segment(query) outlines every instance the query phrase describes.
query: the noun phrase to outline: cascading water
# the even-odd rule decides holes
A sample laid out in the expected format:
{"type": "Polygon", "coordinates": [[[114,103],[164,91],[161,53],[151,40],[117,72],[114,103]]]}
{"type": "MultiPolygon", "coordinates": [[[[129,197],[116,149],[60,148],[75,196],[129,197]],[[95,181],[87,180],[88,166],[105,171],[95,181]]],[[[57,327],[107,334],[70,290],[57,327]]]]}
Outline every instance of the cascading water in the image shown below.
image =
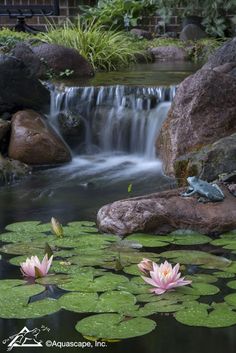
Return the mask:
{"type": "Polygon", "coordinates": [[[161,162],[156,158],[155,147],[155,141],[161,126],[166,116],[177,87],[134,87],[116,85],[118,86],[90,87],[67,87],[61,91],[57,90],[52,91],[51,122],[58,127],[58,118],[59,114],[69,117],[80,117],[82,136],[78,136],[78,142],[74,150],[74,157],[72,163],[68,166],[63,167],[66,173],[70,172],[70,178],[81,178],[87,181],[104,180],[114,183],[118,179],[131,181],[145,172],[153,174],[161,173],[161,162]]]}

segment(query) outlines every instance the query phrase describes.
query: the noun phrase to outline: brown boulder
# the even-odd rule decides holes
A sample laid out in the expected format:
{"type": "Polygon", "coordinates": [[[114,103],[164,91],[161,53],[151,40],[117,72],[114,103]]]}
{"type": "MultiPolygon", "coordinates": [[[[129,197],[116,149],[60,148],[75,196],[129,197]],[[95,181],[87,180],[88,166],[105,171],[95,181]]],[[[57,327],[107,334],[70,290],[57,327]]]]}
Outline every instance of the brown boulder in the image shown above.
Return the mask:
{"type": "Polygon", "coordinates": [[[44,165],[62,163],[67,162],[71,160],[71,155],[69,150],[60,137],[56,133],[45,119],[39,114],[31,110],[25,110],[15,113],[12,119],[12,129],[8,153],[9,157],[31,165],[44,165]]]}
{"type": "Polygon", "coordinates": [[[229,75],[210,70],[200,70],[195,74],[190,76],[183,81],[179,86],[167,118],[163,125],[157,140],[157,151],[164,163],[164,172],[169,175],[174,175],[174,164],[176,159],[184,154],[197,151],[204,146],[215,142],[220,138],[224,137],[236,132],[236,78],[229,75]]]}
{"type": "Polygon", "coordinates": [[[136,232],[151,232],[157,234],[164,234],[179,229],[190,229],[205,234],[216,234],[232,230],[236,228],[236,200],[234,196],[230,194],[228,190],[224,188],[225,198],[224,202],[219,202],[199,203],[196,197],[182,197],[178,195],[184,190],[182,188],[144,196],[118,201],[108,205],[103,206],[99,211],[97,217],[97,222],[99,229],[103,232],[109,232],[120,235],[124,235],[136,232]]]}
{"type": "Polygon", "coordinates": [[[92,67],[88,61],[82,56],[79,53],[76,49],[64,47],[64,46],[53,44],[42,44],[32,48],[33,52],[46,64],[49,69],[53,70],[53,74],[54,73],[59,75],[62,74],[67,70],[71,71],[71,76],[72,78],[88,76],[94,76],[94,71],[92,67]]]}

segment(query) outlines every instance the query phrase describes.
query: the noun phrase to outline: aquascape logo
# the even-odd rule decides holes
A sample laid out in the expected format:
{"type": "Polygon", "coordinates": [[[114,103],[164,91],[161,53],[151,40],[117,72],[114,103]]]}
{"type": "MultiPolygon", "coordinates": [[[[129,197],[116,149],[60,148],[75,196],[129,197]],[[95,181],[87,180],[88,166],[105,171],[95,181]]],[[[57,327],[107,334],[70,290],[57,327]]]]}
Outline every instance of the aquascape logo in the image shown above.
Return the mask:
{"type": "Polygon", "coordinates": [[[43,341],[38,337],[41,332],[46,330],[49,331],[50,329],[45,326],[43,326],[39,329],[40,328],[35,328],[31,330],[30,330],[25,326],[21,331],[16,334],[11,336],[3,341],[3,345],[8,343],[7,347],[7,351],[11,351],[14,347],[43,347],[43,341]]]}

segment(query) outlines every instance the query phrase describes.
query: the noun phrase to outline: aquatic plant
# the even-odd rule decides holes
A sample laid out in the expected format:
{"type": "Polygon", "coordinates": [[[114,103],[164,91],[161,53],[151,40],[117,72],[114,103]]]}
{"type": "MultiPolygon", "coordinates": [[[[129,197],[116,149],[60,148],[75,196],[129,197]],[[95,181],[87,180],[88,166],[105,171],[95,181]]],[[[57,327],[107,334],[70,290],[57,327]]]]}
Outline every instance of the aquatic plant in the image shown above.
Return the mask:
{"type": "Polygon", "coordinates": [[[178,287],[187,285],[192,283],[192,281],[190,280],[185,280],[184,277],[179,277],[182,275],[179,271],[179,264],[176,264],[172,269],[172,265],[167,261],[164,262],[159,265],[157,265],[154,261],[152,264],[154,269],[149,272],[150,277],[146,277],[142,276],[143,280],[154,287],[154,288],[149,291],[159,295],[178,287]]]}
{"type": "Polygon", "coordinates": [[[147,274],[151,271],[153,271],[153,261],[149,260],[150,259],[143,258],[143,260],[138,264],[138,268],[141,269],[139,270],[145,274],[147,274]]]}
{"type": "Polygon", "coordinates": [[[53,256],[51,256],[48,260],[48,255],[46,254],[41,263],[40,261],[38,257],[39,256],[31,256],[31,258],[27,258],[25,262],[21,263],[21,267],[20,269],[23,275],[23,276],[37,278],[46,276],[50,268],[52,262],[53,256]]]}
{"type": "Polygon", "coordinates": [[[95,70],[102,70],[109,71],[116,70],[121,67],[128,67],[131,63],[136,61],[136,57],[137,53],[145,55],[143,51],[137,47],[134,41],[122,31],[106,30],[104,26],[94,21],[82,21],[79,17],[75,24],[68,21],[60,28],[56,28],[49,24],[47,33],[42,33],[39,38],[49,43],[53,43],[76,49],[90,62],[95,70]]]}
{"type": "Polygon", "coordinates": [[[56,218],[52,217],[51,220],[51,225],[52,231],[55,235],[59,237],[63,237],[64,233],[63,228],[59,221],[56,218]]]}

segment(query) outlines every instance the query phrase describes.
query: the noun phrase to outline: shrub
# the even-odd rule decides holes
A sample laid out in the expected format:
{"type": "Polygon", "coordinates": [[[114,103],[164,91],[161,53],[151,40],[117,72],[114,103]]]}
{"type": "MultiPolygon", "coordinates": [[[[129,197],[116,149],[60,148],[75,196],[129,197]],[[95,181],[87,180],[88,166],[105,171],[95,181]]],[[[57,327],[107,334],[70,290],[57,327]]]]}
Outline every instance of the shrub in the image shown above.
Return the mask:
{"type": "Polygon", "coordinates": [[[8,51],[12,49],[18,42],[30,39],[31,37],[32,36],[28,34],[23,32],[16,32],[6,28],[1,30],[0,31],[0,47],[3,47],[5,51],[8,51]]]}
{"type": "Polygon", "coordinates": [[[103,26],[93,20],[93,21],[82,21],[78,18],[76,25],[69,22],[65,23],[62,28],[57,29],[52,26],[49,26],[48,33],[42,33],[40,36],[41,39],[49,43],[54,43],[77,49],[80,53],[83,56],[91,63],[95,70],[105,70],[107,71],[116,70],[121,67],[128,66],[131,62],[135,62],[135,57],[140,51],[134,41],[127,36],[125,32],[119,31],[117,32],[113,30],[105,30],[103,26]]]}

